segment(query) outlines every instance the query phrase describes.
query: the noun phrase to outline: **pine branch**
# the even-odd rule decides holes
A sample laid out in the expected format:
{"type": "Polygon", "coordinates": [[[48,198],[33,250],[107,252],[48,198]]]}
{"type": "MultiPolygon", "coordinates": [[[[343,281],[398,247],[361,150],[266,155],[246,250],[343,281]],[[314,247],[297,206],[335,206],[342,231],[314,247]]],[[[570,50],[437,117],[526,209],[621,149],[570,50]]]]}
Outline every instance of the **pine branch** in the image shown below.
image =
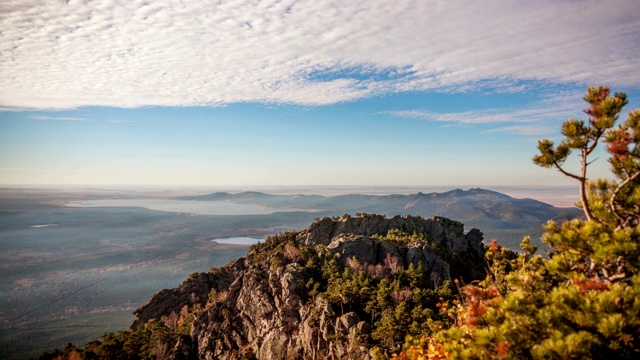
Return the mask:
{"type": "Polygon", "coordinates": [[[619,224],[618,223],[617,229],[621,229],[627,225],[630,219],[628,216],[625,218],[618,212],[617,205],[618,204],[616,198],[620,191],[627,185],[633,181],[640,176],[640,169],[631,176],[629,176],[617,186],[612,195],[609,202],[609,207],[618,220],[619,224]]]}
{"type": "Polygon", "coordinates": [[[565,171],[554,159],[553,164],[560,172],[566,176],[573,178],[579,181],[582,181],[583,179],[576,175],[565,171]]]}

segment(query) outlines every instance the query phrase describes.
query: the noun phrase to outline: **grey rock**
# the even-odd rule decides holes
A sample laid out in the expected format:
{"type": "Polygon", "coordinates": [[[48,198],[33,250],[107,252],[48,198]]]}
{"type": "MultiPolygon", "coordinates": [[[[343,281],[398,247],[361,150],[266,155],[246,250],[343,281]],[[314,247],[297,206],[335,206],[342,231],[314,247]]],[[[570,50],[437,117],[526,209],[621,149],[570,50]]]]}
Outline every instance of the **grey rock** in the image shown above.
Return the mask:
{"type": "Polygon", "coordinates": [[[371,333],[372,329],[371,325],[367,322],[365,321],[361,321],[357,323],[356,327],[359,333],[362,334],[367,335],[371,333]]]}
{"type": "MultiPolygon", "coordinates": [[[[176,289],[162,291],[153,296],[148,303],[136,310],[137,325],[181,309],[185,305],[191,306],[198,304],[203,310],[196,313],[189,336],[179,341],[175,348],[173,359],[236,359],[242,356],[254,356],[259,359],[372,359],[370,339],[373,328],[354,311],[342,313],[343,309],[320,297],[309,303],[305,283],[305,273],[301,266],[295,263],[284,264],[267,260],[252,263],[247,256],[214,273],[194,274],[176,289]],[[207,305],[208,295],[212,289],[227,296],[207,305]]],[[[438,249],[469,258],[483,259],[482,233],[474,228],[465,235],[462,223],[441,217],[423,218],[407,216],[386,217],[366,214],[358,217],[344,216],[337,220],[322,218],[295,235],[296,241],[320,252],[326,251],[335,256],[342,265],[368,267],[374,271],[396,267],[421,266],[430,273],[430,278],[434,287],[451,278],[451,268],[438,249]],[[428,240],[420,243],[400,244],[380,240],[391,228],[423,234],[428,240]]]]}

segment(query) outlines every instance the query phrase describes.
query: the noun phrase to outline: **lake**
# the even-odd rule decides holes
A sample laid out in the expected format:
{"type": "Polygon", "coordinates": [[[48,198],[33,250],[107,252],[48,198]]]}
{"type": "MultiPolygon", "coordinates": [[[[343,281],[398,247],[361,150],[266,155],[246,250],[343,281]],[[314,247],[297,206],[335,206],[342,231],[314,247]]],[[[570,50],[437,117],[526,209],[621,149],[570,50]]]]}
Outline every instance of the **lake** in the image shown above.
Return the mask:
{"type": "Polygon", "coordinates": [[[247,237],[229,237],[231,238],[212,239],[214,240],[210,240],[219,244],[223,244],[244,245],[252,245],[265,240],[263,239],[247,237]]]}

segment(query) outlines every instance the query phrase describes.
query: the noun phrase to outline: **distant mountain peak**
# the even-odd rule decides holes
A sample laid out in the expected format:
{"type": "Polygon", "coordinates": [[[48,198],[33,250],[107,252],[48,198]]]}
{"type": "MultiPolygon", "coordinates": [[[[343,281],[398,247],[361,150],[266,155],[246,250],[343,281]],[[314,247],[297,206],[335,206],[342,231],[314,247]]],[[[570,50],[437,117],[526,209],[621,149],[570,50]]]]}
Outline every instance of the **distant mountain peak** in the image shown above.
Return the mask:
{"type": "Polygon", "coordinates": [[[255,191],[243,191],[245,192],[240,192],[232,195],[240,197],[261,196],[274,196],[272,195],[261,192],[255,191]]]}

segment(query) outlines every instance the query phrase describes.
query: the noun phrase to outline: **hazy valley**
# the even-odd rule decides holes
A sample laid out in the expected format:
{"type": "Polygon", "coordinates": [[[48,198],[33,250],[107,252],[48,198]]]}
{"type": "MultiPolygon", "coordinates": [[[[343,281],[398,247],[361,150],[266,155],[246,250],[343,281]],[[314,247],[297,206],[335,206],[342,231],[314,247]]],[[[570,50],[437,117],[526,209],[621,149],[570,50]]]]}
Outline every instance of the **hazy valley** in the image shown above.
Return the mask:
{"type": "Polygon", "coordinates": [[[110,331],[126,328],[133,320],[132,312],[160,289],[176,287],[191,273],[221,266],[245,254],[247,246],[215,243],[211,240],[241,236],[259,239],[286,231],[303,229],[316,218],[340,216],[344,214],[375,213],[390,216],[408,214],[426,217],[437,215],[459,220],[469,229],[475,227],[483,230],[485,239],[497,238],[508,247],[516,248],[524,235],[532,235],[535,241],[541,232],[540,224],[551,218],[568,218],[578,215],[577,209],[555,207],[530,199],[517,199],[492,191],[476,189],[406,195],[372,195],[352,194],[332,196],[308,195],[274,195],[257,192],[219,192],[202,195],[124,191],[56,191],[4,189],[0,193],[0,253],[2,257],[0,315],[0,352],[8,358],[27,358],[70,342],[81,344],[110,331]],[[165,210],[153,210],[142,206],[165,210]]]}

